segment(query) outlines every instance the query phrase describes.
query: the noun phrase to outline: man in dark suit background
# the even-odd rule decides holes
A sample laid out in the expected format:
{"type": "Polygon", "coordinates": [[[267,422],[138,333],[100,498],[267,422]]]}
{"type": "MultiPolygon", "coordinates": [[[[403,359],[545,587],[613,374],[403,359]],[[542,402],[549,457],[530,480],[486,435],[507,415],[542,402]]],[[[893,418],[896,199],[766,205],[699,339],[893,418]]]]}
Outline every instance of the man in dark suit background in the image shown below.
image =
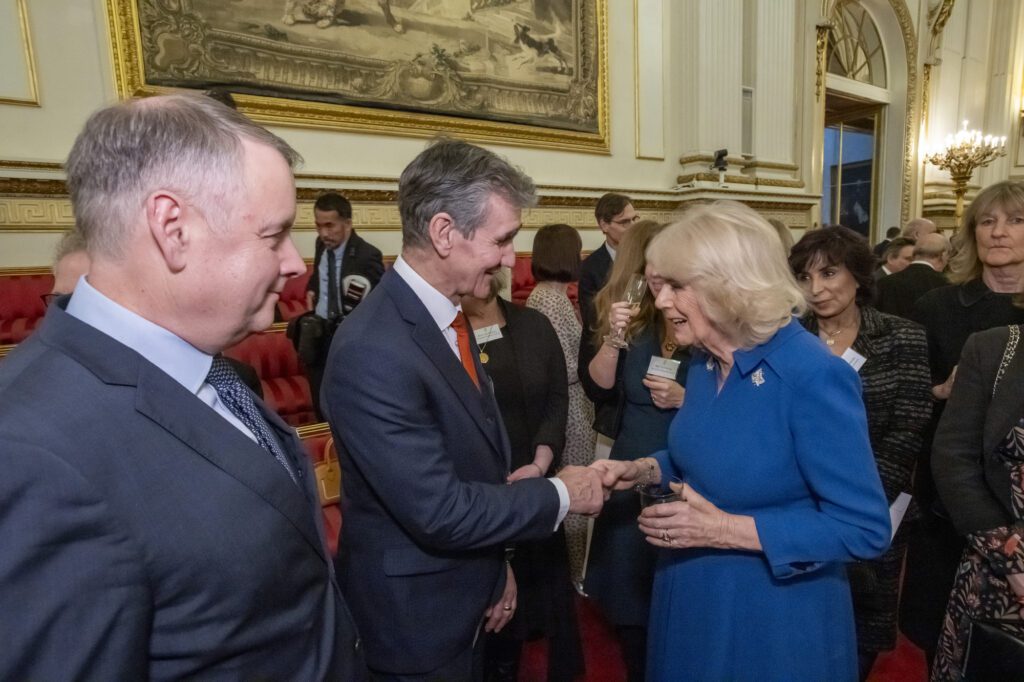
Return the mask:
{"type": "Polygon", "coordinates": [[[361,238],[353,228],[351,203],[342,194],[328,192],[318,197],[314,205],[314,217],[318,236],[315,246],[313,270],[307,284],[307,306],[320,318],[329,322],[323,327],[328,332],[322,339],[314,361],[306,365],[314,407],[318,415],[323,416],[320,403],[320,390],[326,359],[334,329],[379,282],[384,270],[381,251],[361,238]]]}
{"type": "Polygon", "coordinates": [[[882,258],[885,251],[892,239],[896,238],[900,233],[900,228],[896,226],[892,226],[887,229],[885,238],[873,247],[873,253],[878,259],[882,258]]]}
{"type": "Polygon", "coordinates": [[[568,512],[595,514],[603,504],[603,491],[593,469],[566,466],[556,477],[524,479],[508,484],[510,447],[489,380],[459,303],[461,296],[487,297],[494,275],[515,262],[514,238],[521,226],[521,210],[536,201],[533,181],[488,150],[456,140],[433,141],[401,174],[398,199],[403,235],[402,254],[374,291],[339,327],[331,347],[323,387],[324,403],[338,446],[344,482],[343,517],[338,564],[339,581],[366,642],[366,658],[376,680],[475,680],[480,676],[479,632],[501,630],[517,608],[515,579],[505,562],[505,548],[515,540],[538,539],[553,533],[568,512]]]}
{"type": "Polygon", "coordinates": [[[949,283],[943,272],[948,262],[950,246],[947,238],[942,233],[930,233],[921,237],[914,246],[913,255],[914,261],[901,271],[879,280],[877,286],[877,310],[909,319],[916,302],[920,297],[929,291],[949,283]]]}
{"type": "Polygon", "coordinates": [[[306,269],[289,236],[296,208],[291,167],[299,157],[285,142],[223,105],[202,96],[174,95],[127,102],[96,112],[76,140],[65,167],[72,205],[92,262],[72,294],[51,304],[41,327],[0,365],[0,634],[0,679],[220,679],[364,680],[359,643],[324,546],[318,500],[310,465],[294,432],[250,393],[216,353],[270,324],[284,283],[306,269]]]}
{"type": "Polygon", "coordinates": [[[883,255],[883,264],[875,270],[873,274],[876,284],[882,279],[893,274],[901,271],[909,265],[913,258],[914,240],[903,237],[898,237],[893,239],[887,247],[883,255]]]}
{"type": "Polygon", "coordinates": [[[606,193],[599,199],[595,208],[595,215],[598,225],[605,237],[605,242],[581,262],[579,285],[579,304],[582,322],[583,338],[588,341],[595,325],[596,314],[593,308],[593,299],[596,294],[606,283],[619,242],[626,232],[640,217],[635,210],[629,197],[621,194],[613,193],[606,193]]]}

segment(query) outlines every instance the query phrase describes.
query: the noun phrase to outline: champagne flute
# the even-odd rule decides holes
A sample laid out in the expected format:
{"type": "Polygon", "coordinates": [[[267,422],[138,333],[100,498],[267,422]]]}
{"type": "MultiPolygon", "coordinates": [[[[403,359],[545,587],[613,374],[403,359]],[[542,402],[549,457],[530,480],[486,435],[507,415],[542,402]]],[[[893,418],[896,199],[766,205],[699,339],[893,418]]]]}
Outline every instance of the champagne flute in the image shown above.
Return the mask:
{"type": "MultiPolygon", "coordinates": [[[[632,311],[635,315],[639,311],[639,307],[647,291],[647,285],[646,278],[641,274],[634,274],[630,276],[625,289],[622,300],[629,304],[632,311]]],[[[628,343],[625,340],[625,328],[615,330],[603,338],[604,342],[613,347],[619,349],[624,349],[628,347],[628,343]]]]}

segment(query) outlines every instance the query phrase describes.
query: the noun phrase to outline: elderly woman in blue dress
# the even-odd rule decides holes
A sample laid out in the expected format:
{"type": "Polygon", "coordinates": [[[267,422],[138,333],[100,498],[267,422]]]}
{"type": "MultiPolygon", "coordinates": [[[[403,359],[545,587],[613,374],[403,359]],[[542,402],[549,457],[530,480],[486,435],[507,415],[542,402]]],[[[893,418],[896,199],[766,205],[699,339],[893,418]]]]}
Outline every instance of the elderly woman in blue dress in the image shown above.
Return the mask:
{"type": "Polygon", "coordinates": [[[648,483],[670,485],[682,499],[645,508],[638,526],[651,544],[662,549],[653,589],[648,652],[648,680],[857,680],[858,669],[853,615],[844,562],[876,558],[890,543],[889,513],[870,445],[859,379],[855,371],[792,318],[806,306],[771,226],[748,207],[729,201],[692,207],[651,242],[647,260],[666,279],[655,303],[673,326],[677,344],[696,347],[687,376],[687,398],[670,426],[667,450],[631,461],[600,460],[591,466],[602,469],[606,486],[621,489],[648,483]]]}

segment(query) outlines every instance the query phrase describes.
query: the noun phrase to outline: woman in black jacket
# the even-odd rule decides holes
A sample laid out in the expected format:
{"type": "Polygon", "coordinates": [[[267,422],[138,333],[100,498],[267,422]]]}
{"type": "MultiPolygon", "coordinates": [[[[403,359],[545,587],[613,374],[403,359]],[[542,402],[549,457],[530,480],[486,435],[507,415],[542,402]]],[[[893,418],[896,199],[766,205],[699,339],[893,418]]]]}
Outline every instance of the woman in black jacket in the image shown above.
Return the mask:
{"type": "MultiPolygon", "coordinates": [[[[922,328],[909,321],[872,309],[874,258],[866,241],[859,234],[841,226],[807,232],[791,251],[789,263],[806,296],[812,313],[803,320],[805,327],[820,338],[834,354],[848,361],[860,374],[871,445],[889,504],[902,492],[910,490],[912,471],[923,440],[923,431],[932,410],[926,338],[922,328]]],[[[850,565],[848,569],[854,605],[861,679],[865,680],[879,652],[893,649],[896,643],[899,579],[906,548],[906,533],[897,533],[889,550],[878,560],[850,565]]]]}
{"type": "MultiPolygon", "coordinates": [[[[553,475],[558,468],[565,443],[568,398],[566,365],[559,341],[550,322],[539,312],[510,304],[498,296],[504,278],[494,277],[488,300],[463,297],[462,306],[476,335],[482,365],[494,384],[495,394],[511,445],[511,482],[525,478],[553,475]]],[[[582,648],[577,625],[564,531],[562,527],[547,539],[517,543],[509,564],[518,588],[518,610],[504,631],[487,635],[485,662],[487,682],[516,681],[523,640],[548,637],[548,680],[569,682],[583,670],[582,648]]]]}

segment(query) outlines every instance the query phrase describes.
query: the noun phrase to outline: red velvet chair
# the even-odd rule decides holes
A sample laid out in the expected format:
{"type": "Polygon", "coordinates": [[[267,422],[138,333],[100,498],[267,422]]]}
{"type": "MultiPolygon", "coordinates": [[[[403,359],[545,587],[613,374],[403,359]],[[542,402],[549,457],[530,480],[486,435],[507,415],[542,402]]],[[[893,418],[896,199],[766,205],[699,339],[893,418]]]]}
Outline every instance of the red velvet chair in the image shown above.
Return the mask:
{"type": "Polygon", "coordinates": [[[250,365],[254,368],[261,381],[265,401],[289,424],[296,427],[314,423],[318,421],[314,413],[309,385],[291,341],[285,336],[284,324],[279,324],[268,331],[251,335],[235,346],[225,351],[226,355],[250,365]]]}
{"type": "Polygon", "coordinates": [[[312,273],[312,264],[307,262],[306,273],[288,280],[282,292],[277,305],[280,319],[286,322],[302,314],[308,310],[306,303],[306,289],[309,278],[312,273]]]}
{"type": "Polygon", "coordinates": [[[16,344],[28,337],[40,323],[45,313],[45,306],[41,296],[50,293],[53,287],[53,277],[50,273],[22,274],[0,275],[0,345],[16,344]]]}
{"type": "MultiPolygon", "coordinates": [[[[314,467],[327,459],[330,451],[334,449],[333,440],[326,422],[300,428],[298,432],[314,467]]],[[[336,502],[321,505],[325,534],[325,541],[332,557],[337,554],[338,540],[342,522],[340,503],[336,502]]],[[[336,454],[331,455],[336,459],[336,454]]]]}
{"type": "MultiPolygon", "coordinates": [[[[512,269],[511,278],[511,301],[520,306],[525,305],[526,301],[536,284],[532,274],[532,255],[517,255],[515,264],[512,269]]],[[[567,294],[574,305],[578,307],[578,282],[571,282],[568,287],[567,294]]]]}

